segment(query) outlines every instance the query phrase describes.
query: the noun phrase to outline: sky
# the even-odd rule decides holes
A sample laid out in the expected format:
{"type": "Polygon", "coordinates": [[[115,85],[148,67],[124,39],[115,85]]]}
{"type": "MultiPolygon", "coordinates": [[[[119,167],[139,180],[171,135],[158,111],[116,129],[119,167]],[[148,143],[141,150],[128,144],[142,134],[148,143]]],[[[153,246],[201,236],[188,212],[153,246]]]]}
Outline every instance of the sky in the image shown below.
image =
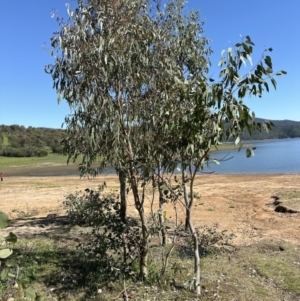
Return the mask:
{"type": "MultiPolygon", "coordinates": [[[[210,73],[211,77],[217,77],[218,69],[217,65],[221,55],[221,51],[228,48],[241,41],[241,36],[249,35],[255,44],[253,62],[259,59],[265,48],[273,48],[271,55],[274,71],[285,70],[287,75],[277,78],[277,90],[272,89],[261,98],[246,99],[246,103],[257,117],[274,120],[290,119],[300,122],[300,62],[299,58],[300,40],[300,1],[294,0],[254,0],[250,1],[240,0],[189,0],[186,5],[185,12],[192,10],[200,10],[200,20],[204,22],[205,36],[211,40],[210,46],[215,53],[211,56],[212,67],[210,73]]],[[[44,66],[53,63],[50,53],[50,39],[53,32],[59,29],[56,19],[51,17],[51,13],[54,9],[60,16],[66,16],[66,5],[68,1],[74,7],[76,2],[72,0],[20,0],[16,1],[0,0],[0,124],[10,125],[15,124],[26,126],[60,128],[66,115],[70,112],[68,105],[63,99],[59,105],[51,76],[44,72],[44,66]]]]}

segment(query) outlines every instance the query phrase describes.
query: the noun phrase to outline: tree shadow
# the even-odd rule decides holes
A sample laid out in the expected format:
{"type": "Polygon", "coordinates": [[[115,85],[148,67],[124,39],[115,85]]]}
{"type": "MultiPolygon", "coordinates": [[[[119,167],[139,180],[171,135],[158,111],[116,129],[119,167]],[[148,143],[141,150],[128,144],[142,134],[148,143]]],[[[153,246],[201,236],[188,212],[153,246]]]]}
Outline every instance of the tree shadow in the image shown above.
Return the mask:
{"type": "Polygon", "coordinates": [[[13,259],[20,268],[20,281],[28,285],[36,282],[42,287],[42,291],[46,291],[60,300],[68,300],[70,296],[76,296],[76,300],[86,300],[97,294],[99,284],[110,280],[101,271],[97,258],[92,258],[89,256],[85,256],[77,250],[78,243],[84,243],[88,240],[89,232],[85,233],[80,233],[81,229],[85,232],[86,228],[77,227],[72,227],[69,220],[66,216],[49,218],[50,217],[23,219],[14,220],[11,224],[9,231],[16,233],[21,242],[14,247],[13,259]],[[29,228],[36,228],[40,231],[34,232],[29,232],[23,234],[22,231],[29,228]],[[19,236],[20,229],[22,234],[19,236]]]}
{"type": "Polygon", "coordinates": [[[43,236],[47,236],[52,233],[54,234],[57,230],[61,234],[65,233],[70,231],[71,227],[70,222],[67,216],[58,216],[52,217],[53,215],[45,217],[27,218],[19,218],[11,221],[8,227],[2,230],[3,234],[7,233],[12,232],[18,236],[18,238],[30,239],[34,237],[43,236]]]}
{"type": "Polygon", "coordinates": [[[52,225],[57,227],[66,225],[70,224],[69,218],[66,216],[57,216],[54,214],[50,214],[46,217],[41,217],[25,218],[21,218],[15,219],[11,221],[9,227],[13,227],[15,228],[22,227],[22,226],[30,224],[31,226],[38,227],[44,227],[52,225]]]}

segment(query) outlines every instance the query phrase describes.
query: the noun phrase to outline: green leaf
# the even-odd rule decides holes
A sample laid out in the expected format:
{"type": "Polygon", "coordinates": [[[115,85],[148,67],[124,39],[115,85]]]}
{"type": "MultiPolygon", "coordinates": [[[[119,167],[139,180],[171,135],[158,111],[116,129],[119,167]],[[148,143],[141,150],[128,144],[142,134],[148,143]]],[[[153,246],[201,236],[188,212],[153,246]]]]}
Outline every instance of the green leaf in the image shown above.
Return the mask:
{"type": "Polygon", "coordinates": [[[252,152],[250,151],[252,150],[248,149],[246,151],[246,156],[247,158],[251,157],[252,152]]]}
{"type": "Polygon", "coordinates": [[[5,212],[0,212],[0,229],[6,228],[7,227],[9,222],[7,214],[3,213],[5,212]]]}
{"type": "Polygon", "coordinates": [[[9,259],[5,261],[5,265],[8,267],[11,267],[15,265],[15,263],[16,265],[15,260],[11,259],[9,259]]]}
{"type": "Polygon", "coordinates": [[[250,36],[246,36],[246,42],[249,44],[254,46],[255,45],[251,40],[250,36]]]}
{"type": "Polygon", "coordinates": [[[33,289],[29,287],[29,289],[28,287],[25,291],[25,294],[26,298],[31,299],[29,300],[34,300],[36,298],[36,294],[34,290],[33,289]]]}
{"type": "Polygon", "coordinates": [[[1,250],[0,251],[0,259],[5,259],[10,256],[13,252],[11,249],[3,249],[1,250]]]}
{"type": "Polygon", "coordinates": [[[287,74],[285,71],[281,71],[277,73],[276,72],[276,76],[281,76],[287,74]]]}
{"type": "Polygon", "coordinates": [[[271,57],[270,56],[266,56],[265,58],[265,62],[267,66],[271,69],[272,69],[272,64],[271,57]]]}
{"type": "Polygon", "coordinates": [[[8,236],[6,237],[6,241],[12,243],[16,243],[17,241],[17,237],[14,233],[10,232],[8,236]]]}
{"type": "Polygon", "coordinates": [[[4,281],[7,279],[8,274],[8,270],[6,269],[4,269],[1,271],[0,278],[3,282],[4,281]]]}
{"type": "Polygon", "coordinates": [[[267,83],[265,82],[264,81],[264,85],[267,91],[269,92],[269,88],[267,83]]]}
{"type": "Polygon", "coordinates": [[[275,90],[276,90],[276,86],[277,84],[274,78],[271,78],[271,81],[275,90]]]}

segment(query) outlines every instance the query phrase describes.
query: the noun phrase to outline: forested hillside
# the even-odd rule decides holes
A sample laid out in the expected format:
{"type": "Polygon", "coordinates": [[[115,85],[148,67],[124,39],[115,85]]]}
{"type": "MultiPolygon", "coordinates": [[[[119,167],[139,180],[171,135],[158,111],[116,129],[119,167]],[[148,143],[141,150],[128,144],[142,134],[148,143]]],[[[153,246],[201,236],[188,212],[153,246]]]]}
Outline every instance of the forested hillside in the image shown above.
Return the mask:
{"type": "MultiPolygon", "coordinates": [[[[262,132],[257,131],[253,132],[251,136],[247,133],[243,134],[241,138],[245,141],[248,140],[255,140],[274,139],[293,138],[300,137],[300,122],[293,121],[289,120],[271,120],[274,125],[274,126],[271,131],[267,132],[264,130],[260,131],[262,132]]],[[[258,118],[255,120],[258,122],[264,122],[264,119],[258,118]]]]}
{"type": "MultiPolygon", "coordinates": [[[[65,130],[59,129],[26,127],[18,125],[0,125],[0,155],[4,156],[17,157],[46,156],[49,152],[58,153],[62,152],[62,147],[60,143],[65,134],[65,130]]],[[[288,120],[272,120],[274,127],[267,133],[265,130],[253,132],[251,138],[248,133],[243,134],[241,138],[245,141],[250,140],[277,139],[300,137],[300,122],[288,120]]],[[[257,118],[256,122],[263,122],[263,119],[257,118]]]]}
{"type": "Polygon", "coordinates": [[[57,153],[61,152],[62,148],[60,142],[64,135],[64,131],[60,129],[38,128],[31,127],[25,128],[24,126],[16,125],[0,125],[0,155],[10,157],[23,157],[42,156],[46,156],[50,152],[57,153]]]}

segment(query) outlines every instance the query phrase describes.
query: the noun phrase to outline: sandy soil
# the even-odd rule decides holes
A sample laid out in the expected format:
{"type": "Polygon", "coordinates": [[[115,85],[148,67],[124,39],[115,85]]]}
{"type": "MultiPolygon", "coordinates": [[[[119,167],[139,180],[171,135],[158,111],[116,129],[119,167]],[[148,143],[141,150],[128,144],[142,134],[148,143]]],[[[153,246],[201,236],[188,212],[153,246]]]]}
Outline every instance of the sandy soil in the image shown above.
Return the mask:
{"type": "MultiPolygon", "coordinates": [[[[202,197],[196,200],[193,218],[197,226],[206,225],[211,226],[217,223],[220,230],[226,229],[230,233],[235,233],[237,237],[233,242],[238,245],[246,245],[266,238],[271,239],[282,239],[300,245],[300,213],[279,213],[274,211],[273,200],[270,196],[281,195],[286,192],[300,192],[300,175],[200,175],[197,179],[195,189],[202,197]]],[[[55,214],[59,216],[64,214],[63,205],[66,195],[79,190],[83,191],[86,187],[96,187],[105,181],[108,185],[108,190],[116,191],[118,187],[117,177],[113,176],[105,176],[92,179],[69,176],[61,176],[57,177],[7,177],[0,184],[0,210],[9,214],[10,218],[15,219],[32,215],[39,217],[52,217],[48,214],[55,214]]],[[[13,230],[20,235],[39,233],[39,228],[25,225],[13,230]]],[[[175,214],[171,204],[165,207],[168,219],[174,219],[175,214]]],[[[132,200],[129,199],[129,211],[130,215],[136,215],[132,200]]],[[[300,208],[300,199],[294,199],[295,208],[300,208]]],[[[183,219],[183,208],[178,210],[179,218],[183,219]]],[[[283,205],[287,200],[280,198],[283,205]]]]}

